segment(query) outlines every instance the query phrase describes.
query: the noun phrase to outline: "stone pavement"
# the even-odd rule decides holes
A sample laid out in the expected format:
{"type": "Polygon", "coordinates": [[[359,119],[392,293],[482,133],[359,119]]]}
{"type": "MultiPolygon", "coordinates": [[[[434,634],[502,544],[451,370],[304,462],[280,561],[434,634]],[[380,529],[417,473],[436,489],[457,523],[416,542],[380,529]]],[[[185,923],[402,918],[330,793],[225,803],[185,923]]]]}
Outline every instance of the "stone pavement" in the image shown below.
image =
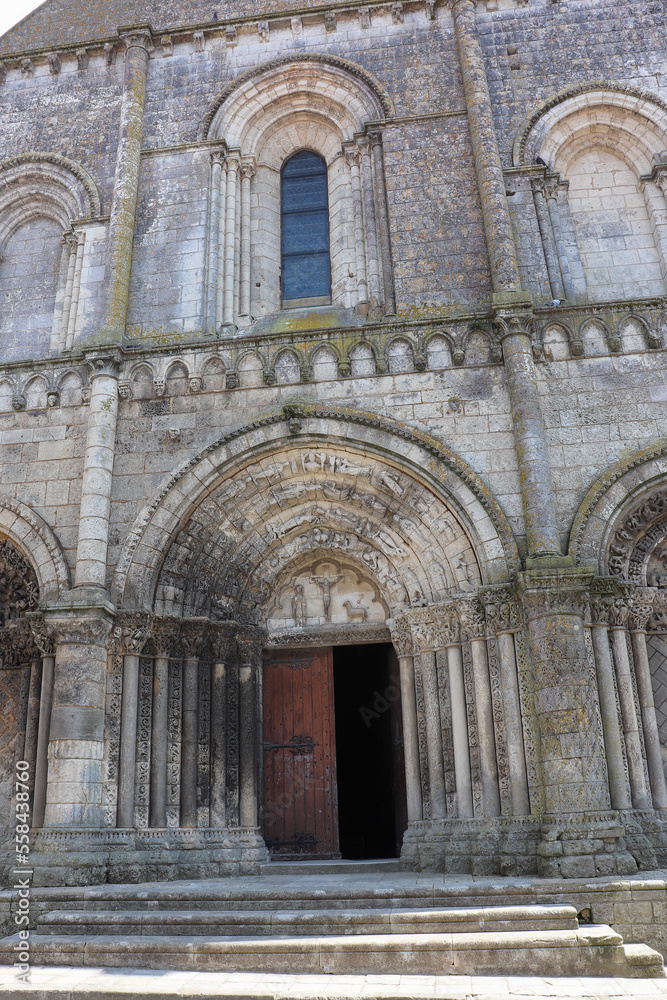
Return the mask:
{"type": "Polygon", "coordinates": [[[156,972],[147,970],[50,967],[35,968],[31,974],[31,983],[28,987],[17,983],[15,970],[3,965],[0,969],[0,999],[9,1000],[25,995],[36,1000],[137,1000],[146,996],[154,1000],[176,1000],[201,997],[232,1000],[351,1000],[358,997],[370,1000],[421,1000],[425,998],[447,998],[451,1000],[524,1000],[539,998],[572,998],[587,1000],[594,998],[642,1000],[667,996],[667,980],[608,979],[600,978],[477,977],[463,976],[329,976],[234,973],[156,972]]]}

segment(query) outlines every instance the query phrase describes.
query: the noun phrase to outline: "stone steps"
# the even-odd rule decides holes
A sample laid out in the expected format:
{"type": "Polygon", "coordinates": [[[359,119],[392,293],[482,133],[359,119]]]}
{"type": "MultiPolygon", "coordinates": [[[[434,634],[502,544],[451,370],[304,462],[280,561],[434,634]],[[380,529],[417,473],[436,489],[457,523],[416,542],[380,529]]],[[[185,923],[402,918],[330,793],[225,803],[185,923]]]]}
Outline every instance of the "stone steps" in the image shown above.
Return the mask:
{"type": "MultiPolygon", "coordinates": [[[[641,946],[624,947],[621,937],[605,925],[590,925],[576,930],[506,931],[473,933],[365,934],[296,937],[153,935],[30,935],[31,964],[36,965],[211,971],[237,971],[281,973],[372,974],[460,975],[603,976],[629,978],[665,976],[661,955],[641,946]]],[[[17,934],[0,941],[0,964],[12,964],[17,934]]]]}
{"type": "Polygon", "coordinates": [[[42,915],[37,922],[38,933],[55,935],[78,934],[93,935],[130,934],[147,936],[156,935],[212,935],[298,937],[308,936],[471,933],[520,932],[552,930],[578,930],[577,912],[570,905],[464,908],[390,908],[290,910],[271,909],[257,910],[115,910],[53,910],[42,915]]]}

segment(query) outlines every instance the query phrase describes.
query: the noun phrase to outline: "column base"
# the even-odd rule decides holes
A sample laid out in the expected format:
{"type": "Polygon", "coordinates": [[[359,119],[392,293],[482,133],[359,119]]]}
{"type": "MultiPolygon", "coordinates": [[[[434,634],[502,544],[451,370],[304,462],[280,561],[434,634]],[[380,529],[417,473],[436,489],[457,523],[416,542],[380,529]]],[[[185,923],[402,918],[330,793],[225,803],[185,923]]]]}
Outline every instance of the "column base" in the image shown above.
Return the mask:
{"type": "Polygon", "coordinates": [[[540,842],[537,847],[538,863],[538,873],[543,877],[578,878],[589,878],[598,876],[627,875],[636,873],[640,865],[628,848],[625,837],[626,827],[623,815],[617,812],[610,811],[585,814],[565,814],[554,816],[543,816],[540,827],[540,842]]]}
{"type": "MultiPolygon", "coordinates": [[[[36,886],[81,886],[108,883],[136,883],[260,875],[260,866],[269,860],[268,852],[258,829],[230,828],[222,829],[77,830],[43,829],[37,832],[30,854],[28,869],[33,871],[32,884],[36,886]]],[[[15,856],[7,854],[0,861],[0,878],[3,884],[12,885],[10,872],[14,867],[15,856]]]]}
{"type": "Polygon", "coordinates": [[[417,871],[451,874],[517,876],[537,873],[537,848],[540,832],[539,819],[530,817],[521,817],[422,820],[410,823],[404,838],[401,859],[405,868],[417,871]]]}

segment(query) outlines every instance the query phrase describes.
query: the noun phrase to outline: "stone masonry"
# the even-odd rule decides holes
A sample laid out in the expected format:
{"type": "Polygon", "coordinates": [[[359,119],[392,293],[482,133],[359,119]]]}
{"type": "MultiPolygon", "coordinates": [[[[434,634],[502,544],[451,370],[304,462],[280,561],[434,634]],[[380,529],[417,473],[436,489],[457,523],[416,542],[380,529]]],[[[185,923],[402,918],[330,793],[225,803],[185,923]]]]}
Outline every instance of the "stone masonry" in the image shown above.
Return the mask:
{"type": "Polygon", "coordinates": [[[399,672],[407,822],[400,855],[406,868],[444,874],[615,877],[667,866],[667,726],[667,11],[662,0],[299,0],[222,0],[215,4],[49,1],[0,39],[0,829],[2,872],[15,862],[11,788],[18,760],[30,770],[31,852],[36,886],[143,882],[256,874],[268,857],[263,825],[263,661],[273,651],[391,643],[399,672]],[[283,304],[284,164],[305,149],[325,163],[331,295],[283,304]]]}

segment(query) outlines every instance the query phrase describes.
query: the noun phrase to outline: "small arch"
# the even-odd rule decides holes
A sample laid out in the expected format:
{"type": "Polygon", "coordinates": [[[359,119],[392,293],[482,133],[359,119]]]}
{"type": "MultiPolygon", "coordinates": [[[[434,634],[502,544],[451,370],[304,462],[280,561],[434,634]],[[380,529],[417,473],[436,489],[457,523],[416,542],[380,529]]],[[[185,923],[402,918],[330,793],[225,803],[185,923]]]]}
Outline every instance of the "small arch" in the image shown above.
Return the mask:
{"type": "Polygon", "coordinates": [[[80,375],[76,372],[70,371],[61,378],[58,385],[60,396],[60,403],[61,407],[77,406],[81,405],[82,399],[82,381],[80,375]]]}
{"type": "Polygon", "coordinates": [[[282,385],[300,382],[301,378],[300,368],[298,359],[295,353],[288,350],[283,350],[277,357],[275,361],[275,367],[276,383],[282,385]]]}
{"type": "Polygon", "coordinates": [[[47,402],[47,384],[45,379],[41,376],[36,376],[29,381],[25,387],[24,393],[26,401],[26,409],[31,410],[46,408],[47,402]]]}
{"type": "Polygon", "coordinates": [[[313,355],[312,359],[313,381],[325,381],[334,380],[339,378],[338,356],[332,348],[324,346],[317,349],[313,355]]]}
{"type": "Polygon", "coordinates": [[[565,327],[558,324],[551,324],[544,331],[542,340],[545,360],[550,361],[554,361],[566,359],[570,357],[570,337],[569,333],[565,327]]]}
{"type": "Polygon", "coordinates": [[[13,400],[15,391],[12,383],[8,380],[2,380],[0,383],[0,412],[11,412],[13,408],[13,400]]]}
{"type": "Polygon", "coordinates": [[[262,361],[258,354],[254,352],[249,352],[242,357],[238,366],[239,383],[240,387],[245,388],[259,387],[264,384],[263,375],[263,366],[262,361]]]}
{"type": "Polygon", "coordinates": [[[177,361],[172,364],[168,370],[166,380],[167,396],[179,396],[186,395],[189,390],[189,371],[185,364],[181,361],[177,361]]]}
{"type": "Polygon", "coordinates": [[[352,377],[360,377],[374,375],[376,374],[376,363],[375,354],[372,347],[366,343],[358,343],[350,352],[349,357],[352,377]]]}
{"type": "Polygon", "coordinates": [[[622,320],[619,329],[619,334],[621,341],[623,353],[632,353],[646,350],[648,345],[649,332],[646,322],[640,318],[634,316],[630,316],[622,320]]]}
{"type": "Polygon", "coordinates": [[[220,391],[226,388],[226,370],[223,361],[218,357],[212,357],[207,360],[202,369],[203,387],[205,391],[220,391]]]}
{"type": "Polygon", "coordinates": [[[408,341],[401,339],[393,341],[389,346],[387,352],[387,363],[390,374],[395,374],[408,373],[414,371],[414,358],[412,346],[408,341]]]}
{"type": "Polygon", "coordinates": [[[434,370],[451,367],[452,365],[452,348],[449,339],[441,334],[435,334],[429,338],[426,347],[428,363],[428,368],[434,370]]]}
{"type": "Polygon", "coordinates": [[[465,353],[465,364],[468,366],[485,365],[491,363],[492,359],[492,347],[490,339],[486,333],[479,331],[473,331],[468,334],[464,345],[465,353]]]}
{"type": "Polygon", "coordinates": [[[132,370],[131,374],[132,394],[133,398],[138,399],[145,399],[150,398],[154,395],[153,383],[154,373],[151,367],[146,364],[141,364],[132,370]]]}
{"type": "Polygon", "coordinates": [[[584,323],[580,330],[580,338],[584,348],[584,355],[590,357],[606,355],[610,354],[609,347],[609,332],[606,326],[599,320],[591,320],[584,323]]]}

